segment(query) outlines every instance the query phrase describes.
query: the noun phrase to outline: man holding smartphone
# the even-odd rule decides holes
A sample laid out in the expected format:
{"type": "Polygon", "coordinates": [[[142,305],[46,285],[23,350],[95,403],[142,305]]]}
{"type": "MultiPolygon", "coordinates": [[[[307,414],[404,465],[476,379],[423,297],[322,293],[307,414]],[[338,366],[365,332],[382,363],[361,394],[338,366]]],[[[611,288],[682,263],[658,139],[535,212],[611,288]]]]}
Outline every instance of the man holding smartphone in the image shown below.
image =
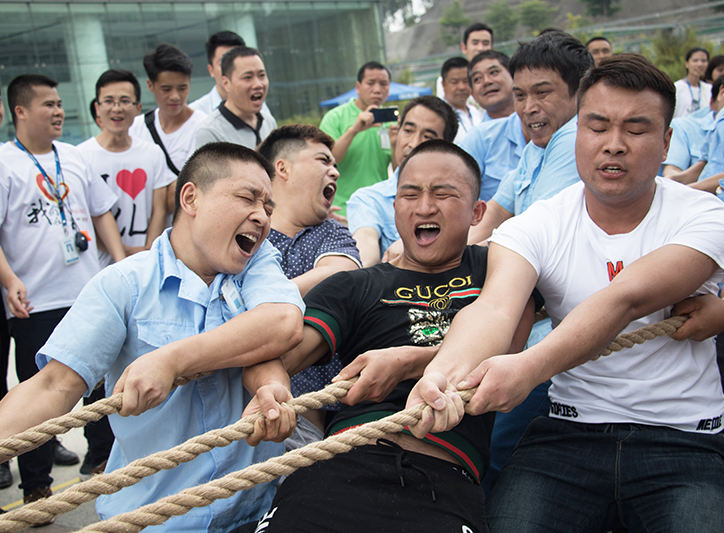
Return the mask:
{"type": "Polygon", "coordinates": [[[363,65],[358,72],[356,88],[359,97],[328,112],[321,121],[320,128],[336,140],[332,153],[338,163],[340,175],[334,205],[341,208],[340,214],[346,217],[346,202],[357,189],[382,181],[387,177],[387,167],[391,160],[391,147],[389,130],[381,125],[374,117],[372,110],[377,109],[386,101],[389,94],[390,80],[389,69],[374,60],[363,65]]]}

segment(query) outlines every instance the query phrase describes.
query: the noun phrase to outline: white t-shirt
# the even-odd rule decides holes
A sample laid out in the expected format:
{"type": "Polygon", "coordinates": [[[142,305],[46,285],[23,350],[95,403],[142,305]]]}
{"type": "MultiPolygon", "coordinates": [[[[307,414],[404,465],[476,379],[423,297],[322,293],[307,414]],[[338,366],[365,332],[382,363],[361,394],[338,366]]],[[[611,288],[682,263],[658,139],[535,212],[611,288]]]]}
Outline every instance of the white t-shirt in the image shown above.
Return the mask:
{"type": "MultiPolygon", "coordinates": [[[[84,286],[99,270],[97,244],[91,216],[100,216],[110,210],[117,198],[100,177],[92,175],[85,159],[76,147],[60,142],[55,142],[61,164],[62,180],[60,187],[71,237],[75,234],[67,210],[71,212],[77,226],[90,237],[88,249],[79,253],[79,261],[66,267],[62,244],[65,236],[57,203],[42,175],[28,155],[11,142],[0,146],[0,244],[13,271],[26,286],[28,299],[34,307],[33,313],[70,307],[84,286]]],[[[52,152],[35,157],[54,183],[58,183],[54,156],[52,152]]],[[[3,298],[8,295],[3,287],[3,298]]],[[[13,317],[6,309],[7,318],[13,317]]]]}
{"type": "Polygon", "coordinates": [[[675,81],[676,95],[676,103],[674,117],[684,117],[689,115],[699,109],[709,109],[711,100],[712,85],[704,81],[700,81],[698,86],[691,86],[686,78],[675,81]],[[693,104],[696,100],[697,104],[693,104]]]}
{"type": "MultiPolygon", "coordinates": [[[[649,252],[668,244],[683,245],[701,252],[712,258],[720,268],[697,292],[717,294],[715,282],[724,280],[724,204],[713,195],[700,192],[666,179],[656,178],[656,192],[649,213],[634,230],[626,234],[608,235],[590,219],[586,209],[583,183],[574,184],[550,199],[537,202],[525,213],[507,221],[493,234],[492,241],[520,254],[535,268],[539,278],[536,286],[545,299],[545,305],[555,327],[575,307],[590,295],[607,286],[619,271],[649,252]]],[[[666,426],[692,432],[718,433],[721,429],[724,402],[713,338],[703,342],[677,341],[665,336],[581,365],[554,377],[549,393],[552,404],[550,416],[585,423],[635,423],[666,426]]],[[[665,309],[632,322],[624,331],[631,331],[670,317],[670,309],[665,309]]]]}
{"type": "MultiPolygon", "coordinates": [[[[178,129],[172,133],[168,134],[163,131],[159,119],[159,111],[157,107],[154,111],[155,122],[154,123],[159,136],[176,168],[180,171],[186,161],[193,153],[195,149],[195,144],[196,130],[200,122],[204,120],[207,115],[201,111],[195,110],[188,120],[178,129]]],[[[138,138],[155,144],[149,130],[145,123],[145,115],[141,114],[135,118],[129,132],[132,137],[138,138]]]]}
{"type": "MultiPolygon", "coordinates": [[[[177,178],[168,168],[162,151],[156,144],[137,139],[132,139],[132,145],[128,150],[119,153],[105,150],[94,137],[78,145],[78,149],[84,154],[89,163],[91,172],[105,181],[117,196],[118,200],[111,210],[118,225],[122,242],[129,247],[145,246],[148,227],[152,213],[153,190],[165,187],[177,178]]],[[[100,252],[99,261],[102,269],[112,263],[112,257],[106,252],[100,252]]]]}

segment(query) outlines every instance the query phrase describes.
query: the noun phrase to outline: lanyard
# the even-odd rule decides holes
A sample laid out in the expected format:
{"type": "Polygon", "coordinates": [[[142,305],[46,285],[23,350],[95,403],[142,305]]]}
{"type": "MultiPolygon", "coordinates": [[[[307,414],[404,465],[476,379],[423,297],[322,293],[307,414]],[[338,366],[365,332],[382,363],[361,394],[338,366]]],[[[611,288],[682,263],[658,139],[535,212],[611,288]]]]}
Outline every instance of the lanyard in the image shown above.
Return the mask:
{"type": "Polygon", "coordinates": [[[15,137],[14,142],[18,148],[28,155],[43,176],[45,181],[56,200],[59,210],[64,231],[68,235],[67,222],[63,202],[59,187],[63,182],[62,172],[56,145],[52,145],[56,166],[56,175],[57,185],[54,185],[51,179],[32,153],[27,150],[19,140],[15,137]]]}
{"type": "Polygon", "coordinates": [[[696,111],[700,108],[701,92],[701,83],[699,80],[697,87],[699,90],[699,97],[696,99],[694,99],[691,85],[687,77],[685,77],[686,82],[689,89],[690,96],[692,101],[692,111],[696,111]]]}

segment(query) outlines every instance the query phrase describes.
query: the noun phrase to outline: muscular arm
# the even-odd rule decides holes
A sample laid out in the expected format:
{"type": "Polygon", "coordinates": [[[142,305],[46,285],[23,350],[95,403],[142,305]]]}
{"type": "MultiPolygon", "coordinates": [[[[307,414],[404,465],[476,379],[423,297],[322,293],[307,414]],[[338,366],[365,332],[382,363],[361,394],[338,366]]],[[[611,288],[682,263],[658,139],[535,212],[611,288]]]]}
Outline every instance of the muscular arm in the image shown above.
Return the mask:
{"type": "Polygon", "coordinates": [[[487,204],[487,208],[482,220],[478,225],[471,227],[468,238],[468,244],[479,244],[489,239],[495,229],[501,225],[505,221],[515,215],[493,200],[490,200],[487,204]]]}
{"type": "Polygon", "coordinates": [[[360,256],[363,268],[371,267],[380,262],[379,234],[372,227],[363,227],[354,232],[353,236],[357,243],[357,247],[360,253],[360,256]]]}
{"type": "Polygon", "coordinates": [[[296,346],[302,339],[302,317],[299,308],[292,304],[278,303],[267,303],[240,314],[227,322],[209,331],[171,343],[139,358],[128,366],[116,385],[114,392],[124,391],[124,405],[121,415],[136,414],[161,403],[168,393],[174,380],[179,377],[226,368],[249,366],[278,357],[296,346]]]}
{"type": "Polygon", "coordinates": [[[108,211],[102,215],[92,218],[96,233],[112,257],[114,262],[120,261],[126,257],[126,253],[121,240],[117,224],[111,212],[108,211]]]}
{"type": "Polygon", "coordinates": [[[328,255],[319,260],[313,269],[291,280],[299,287],[300,294],[304,297],[308,291],[320,282],[330,276],[338,272],[358,269],[358,265],[353,260],[346,256],[328,255]]]}
{"type": "MultiPolygon", "coordinates": [[[[459,385],[464,389],[480,384],[478,391],[467,410],[476,414],[492,410],[509,410],[525,398],[532,388],[557,374],[595,358],[610,341],[632,321],[657,311],[685,298],[699,288],[718,267],[711,258],[693,249],[679,245],[667,245],[646,255],[628,266],[606,287],[590,296],[569,313],[557,328],[541,342],[519,355],[493,357],[485,361],[459,385]],[[659,291],[661,286],[666,286],[668,291],[659,291]]],[[[418,389],[410,400],[418,404],[421,398],[433,406],[441,394],[439,388],[445,385],[443,376],[452,376],[450,383],[454,383],[460,373],[450,369],[449,361],[441,361],[435,366],[439,371],[418,389]]],[[[449,423],[451,417],[435,420],[428,416],[420,431],[426,427],[436,429],[449,423]]]]}
{"type": "Polygon", "coordinates": [[[87,385],[79,375],[64,364],[51,360],[43,369],[30,379],[12,388],[0,403],[0,439],[7,438],[51,418],[57,417],[70,411],[79,400],[87,389],[87,385]]]}

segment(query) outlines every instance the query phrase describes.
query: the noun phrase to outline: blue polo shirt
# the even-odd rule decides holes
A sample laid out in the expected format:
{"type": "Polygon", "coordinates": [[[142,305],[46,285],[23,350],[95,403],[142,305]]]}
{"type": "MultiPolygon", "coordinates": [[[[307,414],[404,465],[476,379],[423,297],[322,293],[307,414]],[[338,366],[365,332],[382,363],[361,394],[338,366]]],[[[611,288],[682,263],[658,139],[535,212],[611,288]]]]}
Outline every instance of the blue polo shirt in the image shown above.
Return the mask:
{"type": "Polygon", "coordinates": [[[526,146],[518,166],[503,179],[492,199],[508,211],[516,215],[522,213],[536,201],[549,198],[569,186],[580,181],[576,165],[574,152],[577,129],[577,115],[554,133],[545,149],[540,148],[530,141],[526,146]]]}
{"type": "Polygon", "coordinates": [[[396,195],[399,170],[399,166],[392,176],[384,181],[357,190],[347,202],[347,214],[349,228],[353,235],[361,227],[369,227],[375,230],[379,236],[380,258],[390,245],[400,238],[395,224],[394,201],[396,195]]]}
{"type": "Polygon", "coordinates": [[[706,138],[714,127],[714,115],[710,109],[705,108],[685,117],[674,118],[672,122],[673,133],[667,157],[662,165],[672,165],[684,170],[701,160],[706,160],[707,154],[703,152],[706,142],[706,138]]]}
{"type": "Polygon", "coordinates": [[[700,175],[699,181],[719,173],[724,172],[724,108],[717,113],[711,133],[708,138],[707,157],[707,163],[700,175]]]}
{"type": "Polygon", "coordinates": [[[481,123],[468,133],[459,145],[465,150],[476,160],[481,170],[481,189],[480,200],[489,201],[496,192],[501,181],[510,171],[516,168],[520,160],[526,144],[523,134],[520,119],[517,113],[510,114],[510,116],[481,123]]]}
{"type": "MultiPolygon", "coordinates": [[[[218,274],[210,286],[177,259],[169,240],[170,230],[166,230],[154,243],[150,251],[138,253],[103,270],[88,283],[68,313],[35,358],[40,369],[53,358],[76,371],[88,384],[88,393],[105,376],[106,391],[110,394],[125,368],[139,357],[172,342],[213,329],[244,311],[265,303],[289,303],[304,311],[304,304],[295,285],[285,277],[279,266],[279,253],[268,241],[252,256],[243,272],[234,276],[218,274]],[[222,282],[232,279],[239,292],[240,310],[234,313],[220,297],[222,282]]],[[[138,416],[125,418],[115,415],[109,417],[115,438],[106,471],[111,472],[137,459],[177,445],[190,438],[237,421],[250,398],[242,386],[242,368],[222,370],[173,390],[162,404],[138,416]]],[[[264,442],[254,448],[242,441],[214,449],[172,470],[164,470],[114,494],[98,497],[96,508],[102,519],[128,511],[283,453],[283,444],[264,442]]],[[[269,509],[274,493],[274,485],[264,484],[169,520],[149,531],[230,531],[246,523],[257,520],[269,509]]]]}

